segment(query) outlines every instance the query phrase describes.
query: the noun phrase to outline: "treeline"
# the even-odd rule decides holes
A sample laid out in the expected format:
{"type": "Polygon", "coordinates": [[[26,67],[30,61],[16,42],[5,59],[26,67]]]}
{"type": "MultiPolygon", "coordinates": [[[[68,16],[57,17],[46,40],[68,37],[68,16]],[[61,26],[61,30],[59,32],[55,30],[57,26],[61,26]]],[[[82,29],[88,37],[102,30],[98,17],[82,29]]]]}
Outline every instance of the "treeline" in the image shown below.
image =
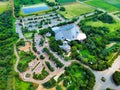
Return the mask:
{"type": "Polygon", "coordinates": [[[13,61],[15,57],[14,56],[14,50],[13,46],[17,39],[17,35],[16,35],[14,30],[13,27],[13,18],[11,13],[13,12],[11,11],[7,11],[1,14],[0,15],[0,90],[5,90],[7,89],[12,90],[13,87],[10,81],[12,81],[13,77],[14,77],[13,72],[13,61]]]}

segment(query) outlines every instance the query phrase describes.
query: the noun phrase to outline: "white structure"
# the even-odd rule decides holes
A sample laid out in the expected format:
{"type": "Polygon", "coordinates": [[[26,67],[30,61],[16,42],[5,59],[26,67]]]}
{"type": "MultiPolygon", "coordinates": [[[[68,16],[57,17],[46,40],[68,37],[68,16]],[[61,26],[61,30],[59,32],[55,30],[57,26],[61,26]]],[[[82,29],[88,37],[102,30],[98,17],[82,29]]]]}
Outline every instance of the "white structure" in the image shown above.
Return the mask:
{"type": "Polygon", "coordinates": [[[49,37],[51,36],[51,33],[47,32],[49,33],[46,33],[46,36],[49,37]]]}
{"type": "Polygon", "coordinates": [[[64,40],[63,45],[60,46],[62,49],[68,52],[70,52],[71,48],[68,44],[66,40],[65,42],[64,40]]]}
{"type": "Polygon", "coordinates": [[[84,33],[80,32],[79,27],[75,24],[70,24],[68,25],[57,27],[52,28],[52,30],[55,32],[55,36],[56,40],[60,40],[64,41],[65,40],[69,41],[76,40],[80,41],[86,39],[86,35],[84,33]]]}

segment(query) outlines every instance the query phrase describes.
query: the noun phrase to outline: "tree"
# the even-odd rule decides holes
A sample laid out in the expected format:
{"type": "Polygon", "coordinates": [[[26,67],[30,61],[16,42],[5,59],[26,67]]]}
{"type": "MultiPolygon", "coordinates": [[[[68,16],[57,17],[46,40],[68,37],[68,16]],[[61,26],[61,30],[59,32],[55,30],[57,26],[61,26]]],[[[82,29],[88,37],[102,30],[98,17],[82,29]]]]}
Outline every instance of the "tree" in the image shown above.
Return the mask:
{"type": "Polygon", "coordinates": [[[60,11],[65,11],[66,9],[64,7],[60,7],[60,11]]]}
{"type": "Polygon", "coordinates": [[[120,85],[120,72],[119,71],[115,71],[112,76],[112,78],[116,85],[120,85]]]}

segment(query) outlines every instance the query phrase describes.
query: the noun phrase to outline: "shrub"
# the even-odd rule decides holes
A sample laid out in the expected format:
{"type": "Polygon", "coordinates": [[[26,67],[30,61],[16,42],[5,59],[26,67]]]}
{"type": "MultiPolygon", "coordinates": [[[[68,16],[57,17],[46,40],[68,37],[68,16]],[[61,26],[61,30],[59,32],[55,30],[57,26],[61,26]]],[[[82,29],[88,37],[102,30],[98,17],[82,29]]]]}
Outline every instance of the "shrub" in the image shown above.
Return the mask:
{"type": "Polygon", "coordinates": [[[112,76],[112,78],[116,85],[120,85],[120,72],[119,71],[115,71],[112,76]]]}

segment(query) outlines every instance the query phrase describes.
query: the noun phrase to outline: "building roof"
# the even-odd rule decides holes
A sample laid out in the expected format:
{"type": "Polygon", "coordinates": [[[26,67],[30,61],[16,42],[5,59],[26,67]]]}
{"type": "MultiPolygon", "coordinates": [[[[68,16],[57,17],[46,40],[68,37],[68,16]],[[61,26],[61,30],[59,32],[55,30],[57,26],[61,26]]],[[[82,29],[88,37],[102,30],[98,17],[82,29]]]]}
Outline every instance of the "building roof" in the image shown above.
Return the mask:
{"type": "Polygon", "coordinates": [[[68,52],[70,52],[71,49],[70,44],[69,46],[66,40],[65,42],[64,40],[63,45],[60,46],[62,49],[68,52]]]}
{"type": "Polygon", "coordinates": [[[56,40],[62,40],[62,41],[66,40],[70,41],[75,40],[80,40],[78,41],[86,39],[86,35],[84,33],[80,32],[79,27],[75,24],[70,24],[68,25],[57,27],[52,28],[52,29],[55,33],[55,36],[56,40]]]}

